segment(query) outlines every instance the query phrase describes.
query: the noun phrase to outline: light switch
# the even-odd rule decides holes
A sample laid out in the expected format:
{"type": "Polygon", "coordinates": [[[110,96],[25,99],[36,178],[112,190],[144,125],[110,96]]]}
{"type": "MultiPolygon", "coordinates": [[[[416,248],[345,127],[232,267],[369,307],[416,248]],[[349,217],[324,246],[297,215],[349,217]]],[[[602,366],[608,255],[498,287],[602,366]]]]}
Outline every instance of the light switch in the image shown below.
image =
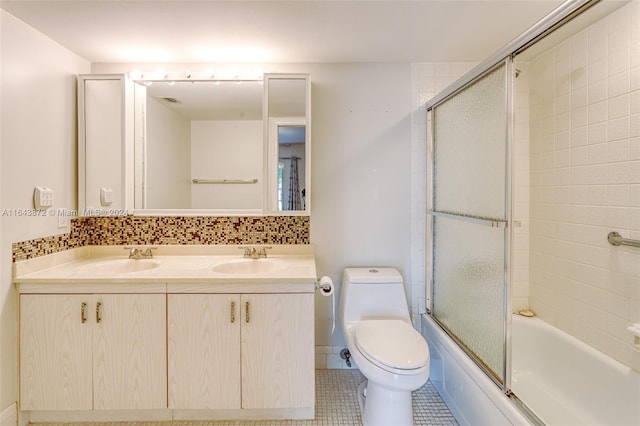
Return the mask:
{"type": "Polygon", "coordinates": [[[65,228],[69,226],[69,218],[67,209],[63,208],[61,208],[57,209],[58,224],[58,228],[65,228]]]}

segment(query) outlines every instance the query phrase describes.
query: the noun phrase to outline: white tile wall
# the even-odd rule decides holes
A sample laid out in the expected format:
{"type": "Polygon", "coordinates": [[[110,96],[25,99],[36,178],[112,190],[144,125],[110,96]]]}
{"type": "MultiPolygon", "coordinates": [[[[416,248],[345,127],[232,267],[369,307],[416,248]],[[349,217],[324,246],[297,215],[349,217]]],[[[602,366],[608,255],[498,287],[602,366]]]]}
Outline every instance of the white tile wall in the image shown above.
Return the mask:
{"type": "MultiPolygon", "coordinates": [[[[516,93],[514,106],[515,110],[514,137],[512,159],[513,187],[512,194],[512,216],[514,224],[511,246],[511,292],[512,310],[516,312],[529,308],[529,268],[530,216],[529,212],[530,186],[530,135],[529,120],[530,110],[529,101],[530,95],[529,91],[530,75],[529,65],[525,63],[517,63],[516,68],[519,72],[515,86],[516,93]]],[[[570,97],[564,94],[559,102],[560,112],[563,113],[569,110],[570,97]]],[[[564,149],[564,155],[560,155],[556,160],[560,163],[566,163],[569,149],[564,149]]],[[[563,131],[560,138],[564,145],[569,145],[567,131],[563,131]]]]}
{"type": "MultiPolygon", "coordinates": [[[[514,243],[514,300],[523,302],[529,294],[531,307],[540,317],[627,365],[640,369],[640,353],[632,349],[632,337],[626,330],[626,326],[640,321],[640,249],[628,247],[613,247],[605,241],[609,231],[617,231],[627,238],[640,238],[640,2],[634,1],[536,58],[518,80],[526,75],[529,80],[530,188],[530,265],[517,255],[518,247],[526,247],[525,241],[514,243]],[[530,287],[528,293],[525,286],[527,267],[530,287]]],[[[519,157],[516,145],[516,179],[522,178],[522,199],[525,195],[526,159],[519,157]]],[[[516,218],[526,217],[526,206],[517,202],[520,188],[516,188],[516,218]]]]}

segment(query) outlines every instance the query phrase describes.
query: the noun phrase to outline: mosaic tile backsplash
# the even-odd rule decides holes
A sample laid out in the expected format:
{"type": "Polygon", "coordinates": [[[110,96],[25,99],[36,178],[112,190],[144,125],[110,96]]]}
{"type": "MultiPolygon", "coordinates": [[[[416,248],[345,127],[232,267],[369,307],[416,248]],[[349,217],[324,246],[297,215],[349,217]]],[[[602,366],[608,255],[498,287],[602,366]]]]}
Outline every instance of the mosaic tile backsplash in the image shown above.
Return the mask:
{"type": "Polygon", "coordinates": [[[249,216],[237,217],[183,216],[112,216],[108,217],[85,217],[72,219],[69,233],[20,242],[12,244],[12,262],[24,260],[88,245],[221,245],[252,244],[309,244],[309,216],[249,216]]]}

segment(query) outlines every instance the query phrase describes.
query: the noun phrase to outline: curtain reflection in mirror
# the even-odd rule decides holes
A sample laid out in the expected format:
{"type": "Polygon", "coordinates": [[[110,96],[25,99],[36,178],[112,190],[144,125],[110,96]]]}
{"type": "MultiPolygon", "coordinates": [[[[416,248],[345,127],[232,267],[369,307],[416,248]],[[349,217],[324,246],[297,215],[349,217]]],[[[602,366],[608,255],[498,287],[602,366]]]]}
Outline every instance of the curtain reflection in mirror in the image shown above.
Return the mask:
{"type": "Polygon", "coordinates": [[[281,211],[294,211],[305,210],[304,200],[306,183],[305,174],[306,127],[303,125],[294,124],[297,119],[283,119],[287,124],[277,124],[278,143],[279,155],[278,161],[282,166],[282,170],[278,169],[278,209],[281,211]],[[299,160],[303,160],[301,165],[299,160]]]}
{"type": "Polygon", "coordinates": [[[297,156],[293,155],[291,157],[279,157],[278,174],[278,208],[282,211],[289,211],[302,210],[305,208],[304,204],[305,188],[301,188],[300,181],[300,170],[298,166],[298,162],[301,158],[297,156]],[[286,168],[285,161],[289,161],[289,166],[286,168]]]}
{"type": "Polygon", "coordinates": [[[289,201],[288,210],[301,210],[301,201],[299,185],[298,170],[298,157],[292,156],[290,159],[290,165],[289,188],[289,201]]]}

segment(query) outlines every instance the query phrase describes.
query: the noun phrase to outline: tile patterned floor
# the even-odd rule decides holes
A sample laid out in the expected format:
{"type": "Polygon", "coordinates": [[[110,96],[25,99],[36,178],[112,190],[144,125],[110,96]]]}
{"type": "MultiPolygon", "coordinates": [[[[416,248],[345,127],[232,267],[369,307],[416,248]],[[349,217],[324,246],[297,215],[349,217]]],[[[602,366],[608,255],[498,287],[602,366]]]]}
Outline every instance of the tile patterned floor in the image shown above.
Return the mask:
{"type": "MultiPolygon", "coordinates": [[[[363,377],[358,370],[316,370],[316,418],[312,420],[271,420],[249,421],[193,421],[151,422],[118,422],[96,423],[31,423],[35,426],[172,426],[341,426],[356,426],[361,425],[361,417],[356,395],[357,386],[362,382],[363,377]]],[[[454,426],[458,424],[446,405],[430,382],[429,382],[413,394],[414,420],[414,425],[454,426]]]]}

